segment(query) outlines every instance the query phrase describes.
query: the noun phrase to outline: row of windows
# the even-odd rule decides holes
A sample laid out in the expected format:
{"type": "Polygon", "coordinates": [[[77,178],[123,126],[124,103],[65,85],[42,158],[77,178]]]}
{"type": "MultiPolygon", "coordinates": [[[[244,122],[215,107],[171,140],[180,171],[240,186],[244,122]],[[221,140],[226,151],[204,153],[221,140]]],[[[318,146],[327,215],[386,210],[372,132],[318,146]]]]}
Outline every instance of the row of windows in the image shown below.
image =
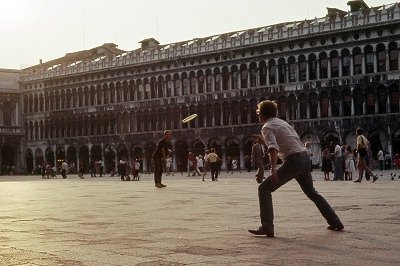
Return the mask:
{"type": "Polygon", "coordinates": [[[208,69],[204,72],[200,70],[195,72],[177,74],[133,80],[99,85],[86,86],[77,88],[59,90],[43,93],[25,95],[25,113],[33,112],[55,110],[116,103],[128,101],[136,101],[219,91],[287,83],[292,82],[304,82],[310,80],[324,79],[399,70],[399,56],[397,43],[390,42],[387,49],[383,43],[377,44],[375,52],[371,45],[366,45],[362,51],[360,47],[356,47],[351,50],[345,49],[340,51],[334,50],[329,53],[322,52],[317,55],[312,53],[307,56],[302,54],[297,57],[293,56],[287,58],[272,59],[268,61],[253,62],[248,65],[243,64],[238,67],[234,65],[229,67],[217,68],[213,70],[208,69]]]}
{"type": "MultiPolygon", "coordinates": [[[[96,115],[72,118],[61,118],[52,120],[38,121],[26,123],[27,133],[27,138],[32,140],[37,139],[72,137],[92,135],[119,134],[138,132],[158,131],[168,129],[202,128],[206,127],[253,124],[258,122],[255,111],[258,101],[266,98],[218,103],[207,105],[202,104],[169,108],[157,108],[149,110],[128,111],[115,115],[96,115]],[[197,119],[187,124],[183,124],[179,121],[193,112],[198,114],[197,119]]],[[[346,89],[341,92],[334,90],[329,93],[324,91],[318,94],[315,92],[308,94],[301,93],[297,95],[291,94],[287,97],[269,98],[278,100],[279,116],[286,120],[311,119],[370,114],[398,113],[400,109],[400,94],[398,85],[392,85],[388,88],[381,86],[376,89],[368,87],[364,90],[360,88],[354,90],[346,89]]]]}

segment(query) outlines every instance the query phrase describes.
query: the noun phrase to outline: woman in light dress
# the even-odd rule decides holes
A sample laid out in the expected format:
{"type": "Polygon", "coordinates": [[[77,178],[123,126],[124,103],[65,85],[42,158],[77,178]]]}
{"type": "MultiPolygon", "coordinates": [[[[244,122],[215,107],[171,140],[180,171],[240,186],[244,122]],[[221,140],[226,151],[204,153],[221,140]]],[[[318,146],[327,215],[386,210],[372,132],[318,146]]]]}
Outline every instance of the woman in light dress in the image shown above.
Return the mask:
{"type": "Polygon", "coordinates": [[[355,168],[354,157],[353,152],[350,146],[348,145],[346,148],[345,166],[345,179],[348,180],[352,180],[352,175],[354,171],[355,173],[355,168]]]}

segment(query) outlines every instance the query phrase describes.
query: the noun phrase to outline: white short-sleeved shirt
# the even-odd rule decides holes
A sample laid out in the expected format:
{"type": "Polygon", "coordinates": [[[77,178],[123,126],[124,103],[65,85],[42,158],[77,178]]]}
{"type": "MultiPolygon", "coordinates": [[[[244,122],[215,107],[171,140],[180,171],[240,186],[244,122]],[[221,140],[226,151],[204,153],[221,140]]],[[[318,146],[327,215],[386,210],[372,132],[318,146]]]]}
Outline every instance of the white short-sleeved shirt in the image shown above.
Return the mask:
{"type": "Polygon", "coordinates": [[[298,153],[306,153],[307,151],[304,145],[301,141],[296,131],[285,121],[281,119],[277,118],[269,118],[263,126],[261,130],[261,133],[265,141],[268,151],[272,149],[276,149],[280,157],[284,158],[291,154],[298,153]]]}

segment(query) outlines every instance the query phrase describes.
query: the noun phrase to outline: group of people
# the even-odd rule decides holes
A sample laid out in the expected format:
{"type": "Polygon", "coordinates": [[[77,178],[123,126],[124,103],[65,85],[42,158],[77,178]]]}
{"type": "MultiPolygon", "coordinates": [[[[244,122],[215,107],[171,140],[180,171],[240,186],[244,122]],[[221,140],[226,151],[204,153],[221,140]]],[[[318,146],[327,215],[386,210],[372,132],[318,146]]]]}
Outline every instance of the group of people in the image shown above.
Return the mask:
{"type": "Polygon", "coordinates": [[[218,177],[220,172],[222,161],[217,154],[214,148],[210,150],[205,150],[205,156],[200,155],[196,156],[191,152],[189,152],[188,157],[188,162],[187,166],[188,172],[188,176],[192,175],[193,176],[197,175],[202,177],[202,181],[205,181],[205,177],[208,172],[211,172],[211,181],[218,181],[218,177]]]}
{"type": "Polygon", "coordinates": [[[118,174],[120,177],[122,182],[123,181],[140,181],[140,174],[139,176],[140,170],[140,164],[138,159],[134,159],[131,164],[130,164],[123,159],[122,159],[118,162],[117,169],[118,174]]]}
{"type": "MultiPolygon", "coordinates": [[[[40,169],[41,173],[43,179],[55,178],[56,176],[57,170],[56,166],[52,166],[48,163],[47,162],[43,162],[41,165],[40,169]]],[[[60,172],[63,179],[65,179],[67,178],[67,174],[69,171],[69,167],[68,163],[64,160],[61,160],[60,163],[59,168],[59,172],[60,172]]]]}
{"type": "MultiPolygon", "coordinates": [[[[358,172],[358,177],[354,182],[361,182],[365,173],[366,180],[370,180],[371,175],[374,183],[378,178],[378,174],[373,174],[371,169],[369,166],[369,156],[370,144],[367,138],[364,136],[361,128],[357,128],[356,131],[357,137],[356,141],[357,145],[357,149],[353,150],[351,146],[347,145],[340,146],[339,143],[331,143],[331,145],[324,148],[322,152],[322,165],[321,169],[324,173],[324,179],[327,181],[331,180],[329,176],[332,171],[334,174],[333,180],[353,180],[353,173],[355,173],[357,166],[358,172]]],[[[383,158],[383,152],[381,149],[378,154],[382,153],[383,158]]]]}

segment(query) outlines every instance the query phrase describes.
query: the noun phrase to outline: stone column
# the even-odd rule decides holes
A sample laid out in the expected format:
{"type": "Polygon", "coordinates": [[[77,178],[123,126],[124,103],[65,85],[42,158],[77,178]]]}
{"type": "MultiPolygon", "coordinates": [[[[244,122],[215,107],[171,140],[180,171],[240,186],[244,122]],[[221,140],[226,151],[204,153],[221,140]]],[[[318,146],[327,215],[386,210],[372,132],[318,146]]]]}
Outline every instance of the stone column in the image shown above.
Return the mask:
{"type": "Polygon", "coordinates": [[[353,76],[354,72],[354,58],[352,54],[348,55],[350,56],[350,76],[353,76]]]}
{"type": "Polygon", "coordinates": [[[365,75],[366,73],[365,62],[366,62],[365,58],[366,60],[365,56],[365,53],[360,54],[362,55],[362,74],[365,75]]]}
{"type": "Polygon", "coordinates": [[[327,58],[328,66],[327,70],[328,74],[328,79],[332,78],[331,77],[331,58],[329,57],[327,58]]]}
{"type": "Polygon", "coordinates": [[[238,163],[239,166],[239,170],[240,168],[241,170],[245,168],[245,162],[244,157],[245,157],[243,144],[241,143],[239,148],[240,156],[238,163]]]}
{"type": "Polygon", "coordinates": [[[19,116],[19,102],[16,102],[15,105],[14,114],[15,112],[15,126],[22,126],[20,125],[19,116]]]}
{"type": "Polygon", "coordinates": [[[225,147],[222,147],[221,151],[222,153],[222,159],[221,157],[222,161],[221,170],[225,170],[227,169],[226,164],[226,151],[225,147]]]}

